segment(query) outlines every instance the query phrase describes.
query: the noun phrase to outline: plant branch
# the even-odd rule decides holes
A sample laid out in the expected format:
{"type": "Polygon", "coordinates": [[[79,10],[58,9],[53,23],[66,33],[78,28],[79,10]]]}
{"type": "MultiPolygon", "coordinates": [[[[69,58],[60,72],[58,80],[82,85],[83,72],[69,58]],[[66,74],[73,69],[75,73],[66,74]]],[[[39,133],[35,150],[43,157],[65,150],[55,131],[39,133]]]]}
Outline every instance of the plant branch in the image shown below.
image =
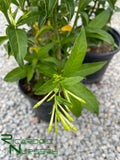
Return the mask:
{"type": "Polygon", "coordinates": [[[97,3],[97,0],[95,0],[94,5],[89,16],[90,17],[91,17],[93,13],[97,3]]]}
{"type": "Polygon", "coordinates": [[[9,24],[11,24],[11,22],[7,14],[6,16],[4,13],[4,17],[5,16],[8,23],[9,24]]]}
{"type": "Polygon", "coordinates": [[[79,1],[78,9],[76,15],[75,19],[72,30],[72,32],[77,24],[78,19],[81,7],[81,1],[79,1]]]}
{"type": "MultiPolygon", "coordinates": [[[[53,12],[53,23],[55,35],[55,39],[58,41],[60,41],[60,37],[58,29],[58,25],[57,16],[58,12],[57,14],[57,4],[59,3],[57,3],[55,8],[53,12]]],[[[60,46],[58,46],[56,48],[57,54],[57,58],[60,62],[61,60],[61,50],[60,46]]]]}
{"type": "Polygon", "coordinates": [[[29,5],[30,7],[30,3],[29,0],[27,0],[28,7],[29,5]]]}

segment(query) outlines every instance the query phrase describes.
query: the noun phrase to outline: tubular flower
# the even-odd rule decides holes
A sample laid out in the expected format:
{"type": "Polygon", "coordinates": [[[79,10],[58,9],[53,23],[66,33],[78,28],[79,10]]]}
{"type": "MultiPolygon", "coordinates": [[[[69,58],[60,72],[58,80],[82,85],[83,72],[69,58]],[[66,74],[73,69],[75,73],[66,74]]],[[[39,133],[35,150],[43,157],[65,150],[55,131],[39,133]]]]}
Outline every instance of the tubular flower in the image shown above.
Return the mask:
{"type": "Polygon", "coordinates": [[[60,104],[58,104],[58,105],[64,113],[67,118],[71,121],[74,121],[72,117],[66,112],[60,104]]]}
{"type": "Polygon", "coordinates": [[[73,97],[79,101],[83,103],[86,103],[84,100],[74,94],[69,91],[65,89],[65,93],[67,93],[71,95],[73,97]]]}
{"type": "Polygon", "coordinates": [[[56,106],[56,104],[54,104],[53,107],[51,118],[48,129],[48,134],[50,132],[52,128],[54,115],[56,106]]]}
{"type": "MultiPolygon", "coordinates": [[[[63,118],[61,118],[61,121],[62,124],[65,130],[70,131],[70,128],[69,127],[63,118]]],[[[61,117],[62,114],[59,116],[61,117]]]]}
{"type": "Polygon", "coordinates": [[[66,104],[65,107],[69,113],[71,112],[68,106],[66,104]]]}
{"type": "Polygon", "coordinates": [[[46,101],[48,102],[52,100],[55,96],[55,94],[54,94],[46,101]]]}
{"type": "Polygon", "coordinates": [[[60,122],[61,120],[58,114],[56,112],[57,117],[57,121],[60,122]]]}
{"type": "MultiPolygon", "coordinates": [[[[64,88],[64,93],[66,98],[69,103],[71,103],[69,96],[65,89],[64,88]]],[[[71,106],[70,106],[71,108],[73,107],[71,106]]]]}
{"type": "Polygon", "coordinates": [[[49,96],[53,91],[50,92],[41,100],[36,104],[35,104],[33,108],[35,109],[36,108],[40,106],[49,96]]]}
{"type": "Polygon", "coordinates": [[[57,124],[57,113],[55,116],[55,129],[56,135],[58,133],[57,124]]]}
{"type": "Polygon", "coordinates": [[[77,132],[77,130],[74,125],[70,122],[61,114],[61,118],[65,120],[64,121],[70,126],[70,128],[76,132],[77,132]]]}

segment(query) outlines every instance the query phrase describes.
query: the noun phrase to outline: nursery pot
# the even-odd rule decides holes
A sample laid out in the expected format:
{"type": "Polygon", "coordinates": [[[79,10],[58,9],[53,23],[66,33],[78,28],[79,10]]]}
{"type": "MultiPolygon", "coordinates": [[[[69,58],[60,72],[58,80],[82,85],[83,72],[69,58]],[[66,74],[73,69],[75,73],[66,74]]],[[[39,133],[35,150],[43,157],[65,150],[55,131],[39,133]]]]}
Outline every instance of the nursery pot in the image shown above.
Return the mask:
{"type": "MultiPolygon", "coordinates": [[[[109,53],[99,53],[99,54],[97,53],[87,52],[84,60],[83,63],[89,63],[98,62],[107,61],[107,62],[102,69],[101,69],[93,74],[90,75],[86,77],[86,79],[81,82],[86,83],[92,83],[99,82],[102,78],[112,58],[119,50],[120,49],[115,49],[115,50],[109,53]]],[[[120,47],[120,36],[118,32],[114,29],[110,30],[107,32],[110,33],[114,39],[115,43],[120,47]]]]}
{"type": "MultiPolygon", "coordinates": [[[[39,108],[33,109],[37,118],[38,118],[39,121],[39,123],[41,119],[42,120],[46,122],[50,122],[51,116],[51,114],[50,114],[52,110],[54,102],[44,102],[38,107],[39,108]]],[[[21,92],[25,97],[25,98],[29,100],[29,101],[30,102],[32,109],[34,105],[38,102],[40,101],[37,100],[32,98],[26,94],[23,87],[24,81],[26,79],[22,79],[18,81],[18,86],[21,92]]],[[[65,115],[59,106],[58,107],[59,111],[65,116],[65,115]]],[[[66,108],[62,105],[61,105],[66,112],[67,112],[66,108]]],[[[55,120],[55,115],[53,121],[54,122],[55,120]]]]}
{"type": "MultiPolygon", "coordinates": [[[[33,109],[35,113],[36,116],[38,117],[39,121],[42,120],[48,122],[50,121],[51,116],[50,111],[51,113],[54,102],[43,102],[38,108],[34,109],[33,109]]],[[[30,97],[25,93],[23,88],[24,80],[23,78],[22,80],[18,81],[18,86],[21,92],[25,97],[26,98],[28,99],[30,103],[32,108],[33,108],[33,106],[39,101],[37,100],[36,100],[30,97]]]]}

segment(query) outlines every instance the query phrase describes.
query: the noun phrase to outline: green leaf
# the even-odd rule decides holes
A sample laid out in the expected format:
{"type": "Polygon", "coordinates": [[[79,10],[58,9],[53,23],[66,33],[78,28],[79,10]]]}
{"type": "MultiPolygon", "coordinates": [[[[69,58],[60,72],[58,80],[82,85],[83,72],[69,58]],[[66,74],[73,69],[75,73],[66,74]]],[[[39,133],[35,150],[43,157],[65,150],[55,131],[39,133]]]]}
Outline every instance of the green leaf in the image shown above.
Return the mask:
{"type": "Polygon", "coordinates": [[[71,20],[74,14],[75,9],[74,4],[74,0],[64,0],[67,5],[68,12],[70,13],[70,18],[71,20]]]}
{"type": "Polygon", "coordinates": [[[36,12],[29,10],[31,11],[29,11],[25,13],[18,19],[17,24],[19,26],[27,23],[28,24],[32,24],[39,20],[41,13],[40,11],[36,12]],[[30,12],[31,12],[31,13],[30,14],[30,12]]]}
{"type": "Polygon", "coordinates": [[[6,40],[9,38],[6,36],[0,36],[0,45],[6,40]]]}
{"type": "Polygon", "coordinates": [[[43,35],[48,31],[53,31],[53,27],[50,25],[51,26],[45,25],[44,24],[38,33],[36,37],[38,38],[39,37],[43,35]]]}
{"type": "Polygon", "coordinates": [[[5,48],[8,54],[8,59],[11,55],[12,57],[12,54],[9,42],[8,40],[7,44],[4,45],[5,48]]]}
{"type": "Polygon", "coordinates": [[[115,6],[117,7],[115,7],[115,12],[120,12],[120,7],[115,6]]]}
{"type": "Polygon", "coordinates": [[[52,42],[50,43],[45,45],[44,47],[40,48],[40,50],[38,52],[38,57],[40,58],[47,54],[48,54],[49,50],[53,48],[58,42],[52,42]]]}
{"type": "Polygon", "coordinates": [[[51,77],[54,75],[52,74],[57,74],[57,72],[53,66],[54,65],[46,64],[48,63],[44,64],[39,64],[37,67],[37,68],[39,72],[40,73],[41,73],[46,76],[51,77]]]}
{"type": "Polygon", "coordinates": [[[116,1],[117,0],[107,0],[110,6],[110,7],[114,9],[116,1]]]}
{"type": "Polygon", "coordinates": [[[98,71],[99,70],[107,63],[105,62],[97,62],[95,63],[90,63],[82,64],[82,66],[81,66],[79,71],[78,71],[72,76],[83,76],[83,77],[91,74],[98,71]]]}
{"type": "Polygon", "coordinates": [[[19,9],[18,7],[12,14],[13,19],[15,20],[16,17],[19,9]]]}
{"type": "Polygon", "coordinates": [[[54,83],[53,80],[54,79],[51,79],[49,80],[37,89],[35,92],[36,95],[44,95],[48,93],[53,90],[53,89],[57,87],[58,83],[54,83]]]}
{"type": "Polygon", "coordinates": [[[45,11],[42,11],[40,14],[38,22],[38,26],[40,30],[41,28],[45,22],[46,18],[46,16],[47,16],[45,11]]]}
{"type": "Polygon", "coordinates": [[[26,65],[26,70],[27,78],[27,82],[29,82],[32,78],[34,74],[34,68],[32,66],[28,65],[26,65]]]}
{"type": "Polygon", "coordinates": [[[88,110],[92,112],[97,114],[98,116],[99,112],[99,106],[98,102],[96,98],[91,91],[86,88],[85,86],[80,83],[77,84],[73,85],[75,86],[67,87],[64,88],[68,90],[77,96],[81,98],[87,103],[83,104],[85,103],[82,103],[82,107],[83,107],[88,110]]]}
{"type": "Polygon", "coordinates": [[[32,62],[34,58],[35,60],[37,57],[37,53],[33,53],[35,54],[27,54],[24,59],[29,62],[32,62]]]}
{"type": "Polygon", "coordinates": [[[95,17],[88,25],[89,28],[93,28],[98,29],[96,28],[100,29],[104,27],[108,22],[110,18],[111,12],[110,10],[106,10],[104,11],[95,17]]]}
{"type": "Polygon", "coordinates": [[[47,15],[49,16],[53,10],[57,1],[58,0],[45,0],[46,7],[47,15]]]}
{"type": "Polygon", "coordinates": [[[56,100],[60,103],[58,104],[68,105],[66,106],[71,106],[71,103],[70,103],[65,99],[59,96],[56,96],[56,100]]]}
{"type": "Polygon", "coordinates": [[[81,31],[77,38],[73,47],[70,55],[68,60],[67,61],[65,66],[63,75],[67,77],[69,77],[76,73],[79,69],[82,64],[83,61],[86,53],[87,47],[86,37],[84,27],[83,28],[82,26],[81,31]]]}
{"type": "Polygon", "coordinates": [[[9,0],[9,1],[17,6],[19,6],[19,2],[18,4],[17,0],[9,0]]]}
{"type": "Polygon", "coordinates": [[[46,57],[48,58],[44,58],[43,57],[42,62],[55,63],[53,64],[58,65],[58,63],[59,63],[57,59],[53,57],[46,57]]]}
{"type": "Polygon", "coordinates": [[[15,82],[20,80],[21,79],[25,78],[26,76],[26,71],[25,70],[20,68],[21,67],[18,67],[16,68],[11,71],[5,76],[4,81],[9,82],[15,82]]]}
{"type": "Polygon", "coordinates": [[[77,77],[73,77],[67,78],[61,81],[62,86],[65,87],[69,87],[75,85],[76,83],[80,83],[80,81],[84,79],[84,78],[80,76],[75,76],[77,77]]]}
{"type": "Polygon", "coordinates": [[[1,10],[9,23],[10,23],[10,22],[7,11],[8,11],[10,5],[9,0],[0,0],[0,12],[1,10]]]}
{"type": "Polygon", "coordinates": [[[25,1],[27,0],[18,0],[19,4],[21,8],[21,10],[24,10],[25,5],[25,1]]]}
{"type": "Polygon", "coordinates": [[[36,83],[34,87],[34,91],[35,91],[39,88],[41,87],[39,86],[42,86],[44,82],[44,80],[42,79],[40,80],[36,83]]]}
{"type": "Polygon", "coordinates": [[[74,116],[75,115],[76,117],[80,117],[82,111],[82,107],[81,102],[80,102],[70,95],[69,96],[70,100],[72,104],[72,108],[70,108],[70,109],[74,116]]]}
{"type": "Polygon", "coordinates": [[[28,43],[33,46],[37,43],[36,42],[34,38],[32,37],[28,37],[28,43]]]}
{"type": "Polygon", "coordinates": [[[2,11],[7,20],[9,24],[11,23],[9,19],[8,12],[9,6],[10,8],[10,3],[12,3],[16,5],[19,5],[16,0],[0,0],[0,11],[2,11]]]}
{"type": "Polygon", "coordinates": [[[70,43],[74,41],[75,41],[75,35],[73,34],[71,35],[67,36],[69,37],[64,37],[64,38],[61,42],[62,45],[70,43]]]}
{"type": "Polygon", "coordinates": [[[81,15],[84,26],[87,26],[89,22],[89,18],[87,13],[85,12],[81,12],[81,15]]]}
{"type": "Polygon", "coordinates": [[[86,31],[87,37],[90,37],[99,39],[105,41],[114,46],[116,46],[116,45],[113,38],[109,33],[105,31],[100,29],[90,28],[86,27],[86,31]]]}
{"type": "Polygon", "coordinates": [[[9,9],[9,4],[10,6],[9,0],[0,0],[0,10],[5,14],[7,14],[7,10],[9,9]]]}
{"type": "Polygon", "coordinates": [[[21,68],[24,64],[24,62],[23,62],[25,55],[26,57],[27,49],[27,36],[25,30],[20,29],[16,29],[12,27],[8,27],[7,30],[7,32],[9,40],[12,53],[12,55],[13,55],[20,66],[21,68]]]}
{"type": "Polygon", "coordinates": [[[81,2],[79,3],[80,7],[79,5],[80,11],[84,10],[84,8],[93,0],[78,0],[81,2]]]}

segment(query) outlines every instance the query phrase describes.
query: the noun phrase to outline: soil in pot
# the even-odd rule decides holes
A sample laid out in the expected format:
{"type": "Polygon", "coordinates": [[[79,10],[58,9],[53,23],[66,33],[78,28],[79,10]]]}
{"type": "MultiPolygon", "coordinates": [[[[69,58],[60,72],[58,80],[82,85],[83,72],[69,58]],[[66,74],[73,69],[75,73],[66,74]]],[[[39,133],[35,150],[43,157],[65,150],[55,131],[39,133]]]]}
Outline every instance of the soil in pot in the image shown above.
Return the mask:
{"type": "MultiPolygon", "coordinates": [[[[84,60],[83,63],[91,63],[98,62],[107,61],[107,62],[103,68],[93,74],[87,76],[85,80],[81,81],[84,83],[92,83],[99,82],[101,81],[104,74],[112,58],[115,54],[119,52],[119,49],[115,48],[114,48],[110,45],[108,43],[104,42],[105,45],[103,46],[99,45],[98,47],[94,47],[88,48],[88,51],[87,52],[84,60]]],[[[120,36],[118,32],[116,30],[112,29],[113,30],[109,30],[108,33],[111,34],[114,39],[115,43],[120,47],[120,36]]]]}
{"type": "Polygon", "coordinates": [[[104,44],[99,43],[97,46],[89,47],[88,46],[87,52],[91,52],[97,54],[103,54],[112,52],[118,48],[112,47],[113,46],[106,42],[102,43],[104,44]]]}
{"type": "Polygon", "coordinates": [[[45,97],[41,95],[35,95],[33,89],[35,82],[34,80],[31,80],[30,83],[27,83],[27,79],[23,79],[22,84],[22,88],[25,94],[33,99],[38,100],[38,101],[42,99],[43,98],[45,97]]]}
{"type": "MultiPolygon", "coordinates": [[[[19,81],[18,84],[20,90],[29,101],[31,104],[32,109],[34,105],[44,97],[44,95],[40,96],[42,95],[38,96],[40,95],[35,95],[33,91],[33,87],[35,83],[36,82],[32,79],[29,84],[28,82],[27,84],[27,80],[25,79],[23,79],[19,81]]],[[[40,122],[40,120],[42,120],[48,122],[50,121],[51,116],[50,112],[51,113],[53,107],[54,101],[54,99],[53,99],[49,102],[43,102],[38,108],[34,109],[33,109],[37,118],[38,118],[38,122],[40,122]]],[[[60,111],[60,113],[61,111],[63,115],[64,114],[59,107],[58,107],[60,111]]],[[[64,107],[64,106],[62,107],[66,110],[64,107]]],[[[62,95],[61,95],[62,97],[64,96],[62,95]]]]}

